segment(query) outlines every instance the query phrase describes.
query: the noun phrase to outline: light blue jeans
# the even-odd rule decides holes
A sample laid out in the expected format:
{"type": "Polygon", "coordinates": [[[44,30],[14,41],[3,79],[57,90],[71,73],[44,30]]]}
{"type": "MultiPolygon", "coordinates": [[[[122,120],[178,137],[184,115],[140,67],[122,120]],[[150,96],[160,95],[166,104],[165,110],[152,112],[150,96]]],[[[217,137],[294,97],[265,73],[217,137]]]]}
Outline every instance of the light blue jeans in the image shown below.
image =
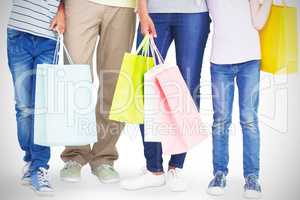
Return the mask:
{"type": "Polygon", "coordinates": [[[232,121],[232,108],[234,96],[235,80],[237,84],[239,95],[239,100],[240,122],[243,134],[243,157],[244,175],[245,177],[251,174],[259,176],[260,164],[260,135],[258,123],[259,88],[260,84],[260,61],[255,60],[239,64],[225,65],[220,65],[212,64],[211,69],[212,92],[213,98],[214,121],[212,129],[213,139],[213,157],[214,175],[217,171],[221,171],[226,174],[228,173],[229,151],[228,145],[229,131],[232,121]]]}
{"type": "Polygon", "coordinates": [[[15,103],[18,139],[21,148],[25,153],[24,162],[32,162],[30,167],[32,171],[36,171],[40,167],[48,168],[48,162],[50,158],[50,148],[37,145],[34,144],[34,113],[35,91],[36,68],[38,64],[46,63],[51,64],[53,61],[56,44],[56,41],[49,39],[32,35],[31,34],[11,29],[7,29],[7,43],[8,63],[12,76],[14,85],[16,105],[15,103]]]}

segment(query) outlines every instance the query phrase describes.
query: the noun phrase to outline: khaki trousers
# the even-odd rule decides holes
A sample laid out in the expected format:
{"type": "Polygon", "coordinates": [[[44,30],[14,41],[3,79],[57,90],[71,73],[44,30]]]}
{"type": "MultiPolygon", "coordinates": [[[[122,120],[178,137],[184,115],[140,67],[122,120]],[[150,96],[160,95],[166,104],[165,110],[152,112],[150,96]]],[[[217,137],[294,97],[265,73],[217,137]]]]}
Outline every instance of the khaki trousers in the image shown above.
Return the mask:
{"type": "Polygon", "coordinates": [[[75,64],[92,64],[93,55],[95,50],[97,55],[97,72],[99,79],[98,99],[96,109],[96,117],[98,128],[98,142],[94,144],[92,149],[90,145],[73,147],[66,147],[61,156],[62,160],[66,162],[71,160],[76,161],[83,165],[90,163],[92,170],[102,164],[108,164],[113,165],[114,161],[118,158],[118,153],[115,145],[125,124],[109,120],[108,117],[116,84],[118,77],[124,53],[131,50],[135,32],[135,14],[133,9],[107,6],[90,2],[87,0],[65,0],[66,21],[65,44],[75,64]],[[96,46],[98,35],[100,38],[97,48],[96,46]]]}

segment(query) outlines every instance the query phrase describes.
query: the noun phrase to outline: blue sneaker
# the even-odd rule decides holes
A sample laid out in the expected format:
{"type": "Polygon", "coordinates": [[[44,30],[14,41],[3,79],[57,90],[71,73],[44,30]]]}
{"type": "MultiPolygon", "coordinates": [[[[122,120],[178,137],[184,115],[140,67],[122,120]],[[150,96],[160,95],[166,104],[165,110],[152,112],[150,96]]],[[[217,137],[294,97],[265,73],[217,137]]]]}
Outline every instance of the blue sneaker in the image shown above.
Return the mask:
{"type": "Polygon", "coordinates": [[[244,193],[244,197],[248,199],[260,199],[262,197],[262,193],[261,186],[256,175],[250,175],[245,178],[244,193]]]}
{"type": "Polygon", "coordinates": [[[218,196],[220,196],[224,194],[225,193],[226,181],[226,177],[223,171],[218,171],[213,179],[210,183],[208,187],[207,192],[209,195],[218,196]]]}
{"type": "Polygon", "coordinates": [[[23,167],[21,181],[21,185],[27,186],[31,185],[31,175],[30,168],[31,162],[29,162],[23,167]]]}
{"type": "Polygon", "coordinates": [[[38,195],[45,196],[53,196],[54,192],[54,191],[49,182],[48,175],[48,170],[44,168],[40,167],[37,171],[33,172],[32,171],[31,178],[31,182],[32,188],[38,195]]]}

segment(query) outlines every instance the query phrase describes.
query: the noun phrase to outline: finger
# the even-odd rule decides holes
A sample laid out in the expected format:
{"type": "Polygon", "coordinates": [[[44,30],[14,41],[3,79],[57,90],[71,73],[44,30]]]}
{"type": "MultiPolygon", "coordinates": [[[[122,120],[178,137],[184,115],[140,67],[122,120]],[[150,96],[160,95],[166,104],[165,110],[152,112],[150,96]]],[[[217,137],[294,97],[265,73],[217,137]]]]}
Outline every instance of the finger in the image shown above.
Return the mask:
{"type": "Polygon", "coordinates": [[[147,28],[142,28],[141,32],[144,36],[145,35],[149,34],[149,29],[147,28]]]}
{"type": "Polygon", "coordinates": [[[152,36],[155,38],[157,37],[157,34],[156,29],[154,24],[152,23],[150,27],[151,27],[151,31],[150,31],[152,36]]]}
{"type": "Polygon", "coordinates": [[[56,19],[53,19],[53,20],[50,25],[50,29],[53,30],[54,30],[56,25],[57,25],[56,19]]]}
{"type": "Polygon", "coordinates": [[[62,35],[65,31],[65,26],[60,26],[59,29],[59,30],[62,35]]]}

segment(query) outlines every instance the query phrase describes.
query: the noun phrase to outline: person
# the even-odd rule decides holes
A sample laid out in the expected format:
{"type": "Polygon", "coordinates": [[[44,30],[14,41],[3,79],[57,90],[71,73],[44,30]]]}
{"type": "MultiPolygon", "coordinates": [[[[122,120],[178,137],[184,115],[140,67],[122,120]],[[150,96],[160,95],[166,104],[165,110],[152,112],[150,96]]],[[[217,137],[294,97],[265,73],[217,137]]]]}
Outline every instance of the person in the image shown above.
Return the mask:
{"type": "MultiPolygon", "coordinates": [[[[172,42],[175,41],[176,55],[177,63],[182,74],[194,99],[195,104],[199,107],[200,103],[200,78],[202,66],[203,56],[210,29],[210,20],[205,0],[188,0],[184,1],[178,0],[139,0],[138,11],[140,19],[140,26],[138,32],[137,45],[141,42],[143,35],[149,34],[155,38],[155,42],[164,59],[172,42]]],[[[146,159],[147,167],[146,172],[142,175],[132,179],[122,180],[121,187],[128,190],[133,190],[151,187],[161,186],[167,183],[171,191],[185,191],[187,186],[182,174],[182,170],[186,156],[186,153],[171,156],[169,163],[168,172],[166,178],[164,174],[161,143],[155,142],[144,142],[144,126],[141,124],[140,129],[143,137],[144,153],[146,159]]]]}
{"type": "Polygon", "coordinates": [[[260,0],[231,0],[230,2],[221,0],[208,0],[208,4],[210,15],[213,21],[214,29],[211,62],[212,99],[213,101],[214,120],[212,128],[213,142],[213,171],[214,177],[209,184],[207,192],[212,195],[223,195],[226,187],[226,177],[228,173],[229,152],[228,138],[229,140],[229,130],[232,120],[232,104],[233,106],[235,80],[237,84],[239,96],[239,100],[240,122],[243,134],[243,160],[245,184],[244,187],[244,196],[247,198],[259,198],[261,195],[261,186],[259,182],[260,162],[260,135],[258,114],[259,100],[260,74],[260,61],[261,57],[259,33],[257,29],[261,29],[269,16],[265,13],[270,10],[271,0],[265,0],[265,3],[260,0]]]}
{"type": "Polygon", "coordinates": [[[96,49],[97,63],[97,73],[99,81],[98,101],[96,107],[96,118],[98,129],[98,142],[91,147],[91,145],[66,147],[60,156],[66,164],[60,172],[60,176],[63,181],[74,182],[80,181],[82,167],[89,163],[93,174],[103,183],[111,183],[118,182],[120,178],[118,173],[114,168],[114,161],[118,159],[118,153],[115,145],[125,124],[109,120],[109,113],[124,53],[131,50],[135,33],[135,21],[136,15],[134,11],[136,4],[135,0],[118,0],[114,1],[104,0],[65,0],[66,24],[67,28],[65,34],[65,44],[75,64],[90,64],[92,67],[93,59],[93,54],[96,49]],[[98,35],[101,38],[97,44],[98,35]]]}
{"type": "Polygon", "coordinates": [[[35,95],[35,89],[36,69],[38,64],[53,64],[57,40],[57,35],[56,30],[63,34],[65,28],[63,4],[58,0],[13,0],[12,8],[8,24],[7,33],[7,42],[8,64],[13,79],[15,95],[15,104],[18,138],[21,148],[25,153],[24,160],[26,164],[23,170],[23,175],[20,182],[24,185],[29,185],[33,188],[35,192],[41,195],[53,195],[53,189],[50,184],[48,176],[48,171],[49,167],[48,162],[50,158],[50,148],[34,144],[34,117],[35,95]]]}

